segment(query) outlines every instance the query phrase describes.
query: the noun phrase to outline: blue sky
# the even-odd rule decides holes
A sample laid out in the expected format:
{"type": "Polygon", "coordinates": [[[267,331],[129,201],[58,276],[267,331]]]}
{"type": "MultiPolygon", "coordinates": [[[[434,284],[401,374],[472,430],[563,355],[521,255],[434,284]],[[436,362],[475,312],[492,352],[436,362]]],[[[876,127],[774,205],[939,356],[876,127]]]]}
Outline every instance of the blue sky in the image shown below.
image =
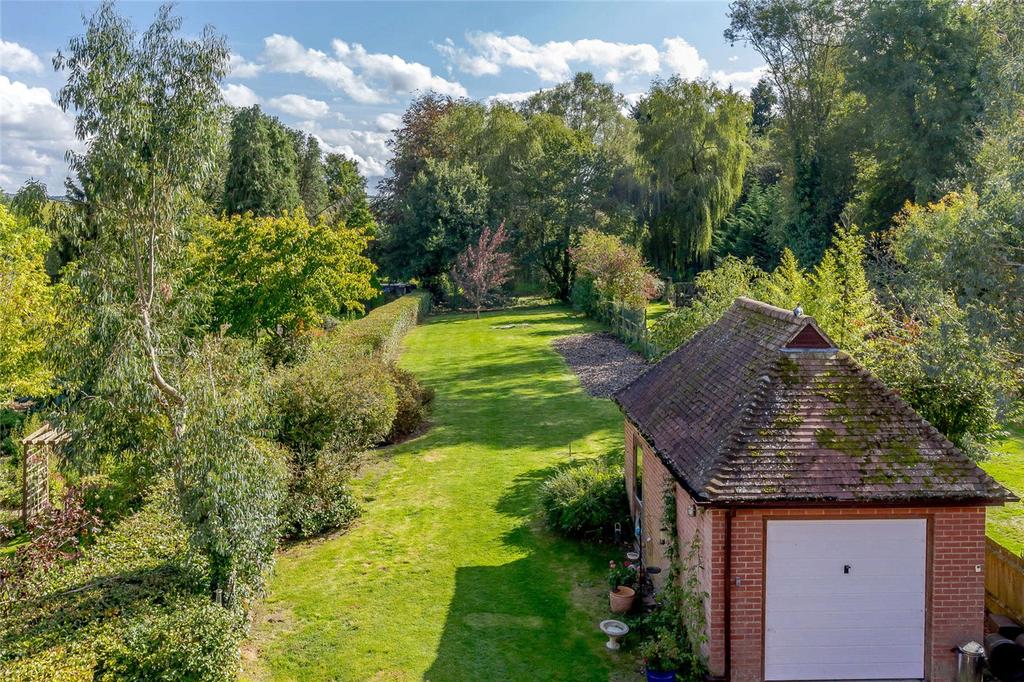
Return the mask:
{"type": "MultiPolygon", "coordinates": [[[[514,100],[567,79],[579,71],[592,71],[632,101],[656,78],[678,72],[688,78],[709,78],[747,91],[756,80],[763,63],[746,45],[730,46],[722,37],[728,10],[727,2],[596,3],[492,2],[180,2],[177,8],[187,33],[196,34],[208,23],[227,37],[232,53],[232,71],[222,84],[226,100],[239,106],[257,103],[289,125],[317,135],[326,149],[354,156],[371,181],[382,174],[387,158],[386,139],[412,96],[427,89],[478,99],[500,98],[514,100]]],[[[4,2],[0,11],[0,187],[11,192],[32,176],[47,182],[52,194],[62,193],[65,148],[76,147],[70,117],[53,104],[64,79],[49,64],[54,52],[83,30],[81,17],[97,6],[91,2],[4,2]]],[[[157,3],[131,2],[120,6],[141,31],[155,14],[157,3]]]]}

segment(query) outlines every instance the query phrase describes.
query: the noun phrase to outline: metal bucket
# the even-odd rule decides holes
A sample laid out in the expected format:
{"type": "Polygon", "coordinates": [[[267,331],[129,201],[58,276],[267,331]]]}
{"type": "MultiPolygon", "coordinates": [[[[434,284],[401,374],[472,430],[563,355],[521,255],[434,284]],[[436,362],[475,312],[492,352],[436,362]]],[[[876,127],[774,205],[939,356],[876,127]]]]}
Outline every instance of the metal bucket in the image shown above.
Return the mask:
{"type": "Polygon", "coordinates": [[[983,677],[982,672],[982,663],[984,655],[984,648],[977,642],[972,641],[956,647],[957,657],[957,670],[955,678],[957,682],[981,682],[983,677]]]}

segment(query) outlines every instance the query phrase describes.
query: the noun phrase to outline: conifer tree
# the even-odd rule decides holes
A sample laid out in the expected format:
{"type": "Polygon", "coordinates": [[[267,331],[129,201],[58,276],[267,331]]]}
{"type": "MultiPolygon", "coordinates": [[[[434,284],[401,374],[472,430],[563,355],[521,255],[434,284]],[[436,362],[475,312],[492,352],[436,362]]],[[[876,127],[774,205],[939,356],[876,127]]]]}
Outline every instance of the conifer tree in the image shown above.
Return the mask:
{"type": "Polygon", "coordinates": [[[764,286],[766,301],[776,306],[792,310],[799,305],[807,306],[808,286],[807,278],[792,251],[787,247],[783,252],[779,264],[766,279],[764,286]]]}
{"type": "Polygon", "coordinates": [[[856,352],[879,324],[879,313],[874,294],[868,282],[864,264],[865,240],[855,227],[839,227],[830,246],[810,277],[810,288],[807,302],[803,306],[842,349],[856,352]]]}
{"type": "Polygon", "coordinates": [[[311,218],[320,214],[326,206],[327,200],[327,185],[325,177],[325,170],[319,140],[314,136],[296,132],[298,167],[297,177],[299,194],[307,216],[311,218]]]}
{"type": "Polygon", "coordinates": [[[262,113],[257,105],[237,112],[232,123],[232,132],[229,150],[229,165],[225,185],[223,208],[229,214],[238,214],[251,211],[258,216],[273,216],[298,208],[301,202],[297,173],[297,158],[291,134],[278,120],[262,113]]]}

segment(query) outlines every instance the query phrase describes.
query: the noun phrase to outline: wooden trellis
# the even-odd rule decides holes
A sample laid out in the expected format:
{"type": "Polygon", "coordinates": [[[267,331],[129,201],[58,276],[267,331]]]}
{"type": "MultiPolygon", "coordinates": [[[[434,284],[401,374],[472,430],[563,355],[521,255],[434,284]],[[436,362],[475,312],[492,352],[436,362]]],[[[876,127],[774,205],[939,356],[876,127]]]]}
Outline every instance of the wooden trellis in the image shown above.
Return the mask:
{"type": "Polygon", "coordinates": [[[50,457],[58,448],[69,440],[69,435],[61,429],[52,427],[49,423],[46,423],[21,441],[24,446],[23,473],[22,519],[27,522],[50,507],[49,490],[49,465],[50,457]]]}

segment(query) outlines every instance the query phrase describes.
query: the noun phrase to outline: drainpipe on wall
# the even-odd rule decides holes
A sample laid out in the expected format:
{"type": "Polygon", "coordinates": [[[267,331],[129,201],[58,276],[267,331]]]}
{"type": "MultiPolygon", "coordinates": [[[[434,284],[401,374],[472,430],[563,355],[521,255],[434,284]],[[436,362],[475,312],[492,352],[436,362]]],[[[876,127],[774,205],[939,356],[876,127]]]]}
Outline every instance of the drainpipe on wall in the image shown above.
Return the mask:
{"type": "Polygon", "coordinates": [[[735,511],[731,508],[726,511],[725,523],[724,554],[725,577],[724,590],[725,611],[724,618],[724,665],[723,676],[726,681],[730,680],[731,664],[731,593],[732,581],[731,558],[731,537],[732,521],[735,511]]]}

